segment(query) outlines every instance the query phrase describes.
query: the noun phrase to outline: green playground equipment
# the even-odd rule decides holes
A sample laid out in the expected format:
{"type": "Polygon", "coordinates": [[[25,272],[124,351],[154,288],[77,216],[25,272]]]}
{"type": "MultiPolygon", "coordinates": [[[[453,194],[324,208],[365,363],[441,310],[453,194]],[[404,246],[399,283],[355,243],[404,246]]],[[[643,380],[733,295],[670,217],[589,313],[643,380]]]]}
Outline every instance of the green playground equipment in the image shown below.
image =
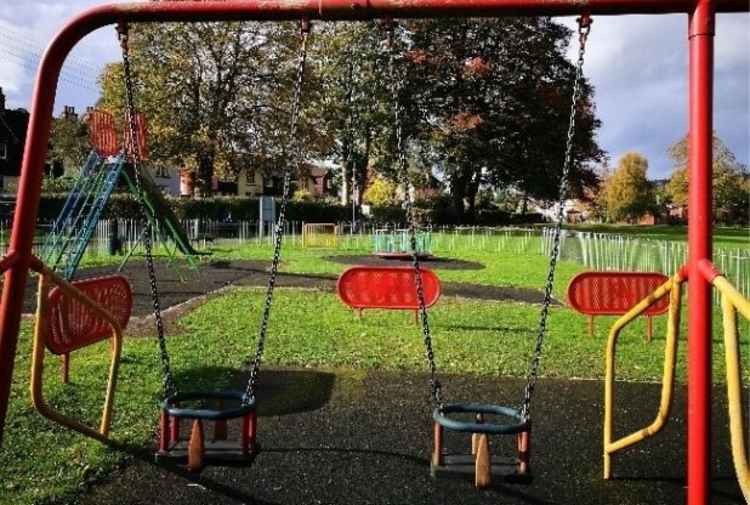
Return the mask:
{"type": "MultiPolygon", "coordinates": [[[[409,233],[409,229],[394,229],[386,228],[375,230],[373,237],[373,246],[375,255],[386,258],[411,258],[412,252],[409,233]]],[[[432,256],[432,238],[430,229],[416,230],[416,252],[419,257],[428,257],[432,256]]]]}
{"type": "MultiPolygon", "coordinates": [[[[120,180],[124,179],[129,189],[133,194],[138,195],[138,191],[133,181],[135,175],[132,166],[127,163],[123,155],[107,158],[99,156],[96,152],[92,152],[81,171],[81,176],[76,185],[69,195],[60,214],[53,224],[42,247],[42,258],[54,270],[59,271],[66,280],[72,279],[95,230],[103,211],[120,180]]],[[[141,173],[143,185],[141,199],[144,203],[156,234],[161,237],[166,245],[168,239],[174,243],[174,252],[167,247],[167,251],[171,257],[178,251],[185,255],[191,265],[195,264],[194,256],[203,254],[193,248],[187,235],[178,219],[166,202],[159,189],[144,169],[141,173]]],[[[120,267],[121,268],[134,251],[134,246],[128,253],[120,267]]]]}

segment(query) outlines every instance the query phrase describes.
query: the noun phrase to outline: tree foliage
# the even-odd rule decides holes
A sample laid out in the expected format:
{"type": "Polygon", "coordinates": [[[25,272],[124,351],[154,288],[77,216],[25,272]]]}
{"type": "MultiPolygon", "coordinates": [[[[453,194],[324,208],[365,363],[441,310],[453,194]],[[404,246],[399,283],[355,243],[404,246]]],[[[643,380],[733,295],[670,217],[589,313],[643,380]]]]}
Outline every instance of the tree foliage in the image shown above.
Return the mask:
{"type": "MultiPolygon", "coordinates": [[[[363,189],[374,173],[396,180],[393,81],[400,90],[397,100],[401,108],[406,154],[414,183],[419,184],[418,173],[443,175],[460,219],[472,217],[480,188],[513,189],[528,198],[548,200],[556,196],[563,163],[574,68],[565,56],[572,32],[547,18],[510,18],[497,20],[480,19],[408,21],[396,27],[394,41],[395,66],[391,75],[385,29],[374,24],[350,23],[316,26],[311,37],[300,133],[292,149],[304,158],[325,158],[342,164],[338,182],[346,194],[352,182],[363,189]]],[[[139,26],[133,37],[132,48],[139,105],[149,119],[152,160],[175,162],[194,169],[205,187],[213,173],[227,176],[246,166],[276,175],[287,157],[289,113],[299,40],[298,27],[293,24],[263,23],[201,23],[139,26]]],[[[597,183],[596,175],[589,165],[604,156],[595,141],[596,120],[592,86],[583,80],[583,97],[579,106],[572,173],[574,196],[597,183]]],[[[102,75],[102,106],[123,116],[122,66],[110,65],[102,75]]]]}
{"type": "Polygon", "coordinates": [[[53,166],[56,162],[60,162],[66,167],[68,171],[82,167],[86,160],[92,148],[89,138],[89,132],[86,122],[75,116],[53,118],[50,140],[50,147],[48,151],[48,162],[53,166]]]}
{"type": "MultiPolygon", "coordinates": [[[[716,219],[721,222],[728,223],[747,222],[750,211],[750,179],[746,166],[737,161],[736,157],[721,139],[714,134],[713,139],[713,208],[716,219]]],[[[666,193],[673,204],[684,208],[688,208],[688,162],[687,135],[669,148],[668,152],[675,164],[675,168],[666,187],[666,193]]]]}
{"type": "MultiPolygon", "coordinates": [[[[426,141],[421,150],[430,162],[438,165],[449,181],[455,206],[462,213],[465,202],[469,214],[473,213],[476,195],[483,184],[498,188],[511,187],[533,198],[548,200],[557,196],[563,162],[575,68],[565,57],[571,31],[547,18],[536,18],[472,19],[439,19],[411,23],[411,49],[407,52],[409,89],[402,99],[410,117],[420,121],[415,127],[417,135],[426,141]]],[[[594,112],[592,87],[584,80],[582,84],[583,95],[579,106],[571,178],[573,195],[580,195],[583,188],[596,183],[596,175],[587,163],[600,160],[603,155],[595,140],[594,133],[599,124],[594,112]]]]}
{"type": "Polygon", "coordinates": [[[607,214],[610,221],[635,221],[648,211],[653,211],[655,206],[653,189],[647,178],[648,160],[642,155],[635,152],[628,152],[620,158],[617,169],[609,178],[606,183],[607,214]]]}
{"type": "MultiPolygon", "coordinates": [[[[136,88],[137,106],[148,118],[152,159],[169,160],[195,170],[200,185],[206,192],[214,174],[230,178],[246,165],[270,174],[278,172],[281,164],[288,161],[289,123],[300,39],[298,26],[291,23],[199,23],[140,25],[133,31],[131,49],[136,88]]],[[[123,118],[124,96],[121,64],[107,66],[101,78],[103,94],[100,106],[115,112],[119,118],[123,118]]],[[[316,134],[316,130],[303,107],[299,137],[309,141],[292,147],[293,152],[319,151],[325,144],[316,134]]],[[[314,72],[310,72],[305,89],[306,97],[315,92],[314,72]]]]}
{"type": "Polygon", "coordinates": [[[393,205],[396,203],[396,197],[397,187],[395,183],[389,180],[379,176],[374,179],[369,185],[363,196],[364,202],[370,205],[378,207],[393,205]]]}

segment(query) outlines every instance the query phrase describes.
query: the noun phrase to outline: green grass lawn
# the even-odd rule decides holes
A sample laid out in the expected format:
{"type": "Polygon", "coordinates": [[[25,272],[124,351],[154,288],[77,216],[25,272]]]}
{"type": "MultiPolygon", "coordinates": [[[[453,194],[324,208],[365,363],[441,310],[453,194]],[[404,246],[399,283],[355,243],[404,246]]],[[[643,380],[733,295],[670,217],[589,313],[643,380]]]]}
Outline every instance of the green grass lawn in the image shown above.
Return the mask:
{"type": "MultiPolygon", "coordinates": [[[[17,359],[5,442],[0,452],[0,503],[25,505],[73,501],[76,495],[134,455],[148,457],[154,446],[160,387],[158,355],[154,338],[128,338],[124,347],[112,437],[125,449],[109,448],[63,429],[37,415],[30,404],[28,389],[30,338],[30,325],[25,322],[17,359]]],[[[310,290],[279,288],[270,327],[265,366],[312,367],[344,371],[376,369],[399,371],[426,371],[422,338],[410,312],[368,311],[360,321],[333,294],[310,290]]],[[[539,306],[520,303],[479,301],[445,297],[430,312],[438,367],[442,374],[474,373],[478,382],[489,376],[524,376],[535,336],[539,306]]],[[[212,300],[183,317],[179,333],[168,338],[178,384],[189,384],[191,389],[219,388],[227,384],[253,351],[264,290],[256,288],[242,288],[212,300]]],[[[596,338],[587,335],[585,318],[564,307],[553,308],[542,363],[542,374],[547,377],[600,379],[603,375],[603,353],[607,330],[614,318],[598,318],[596,338]]],[[[52,404],[95,425],[103,397],[107,363],[107,346],[101,343],[73,354],[70,386],[61,386],[57,359],[47,357],[47,395],[52,404]]],[[[460,259],[484,264],[481,270],[436,270],[442,281],[541,288],[546,275],[547,259],[535,253],[460,251],[460,259]]],[[[618,378],[651,382],[661,379],[665,317],[656,319],[656,339],[650,344],[644,343],[645,320],[640,319],[622,334],[618,355],[618,378]]],[[[287,246],[284,253],[282,270],[289,272],[338,274],[347,266],[321,259],[330,254],[354,254],[350,251],[316,250],[287,246]]],[[[218,247],[214,258],[270,259],[270,247],[248,245],[234,250],[218,247]]],[[[715,381],[723,381],[723,352],[717,311],[714,320],[715,381]]],[[[555,294],[561,299],[568,280],[582,268],[577,264],[561,261],[555,294]]],[[[685,381],[685,334],[679,347],[678,381],[685,381]]],[[[444,396],[449,400],[472,400],[451,397],[450,377],[444,377],[444,396]]],[[[748,353],[747,325],[743,325],[742,353],[748,353]]]]}

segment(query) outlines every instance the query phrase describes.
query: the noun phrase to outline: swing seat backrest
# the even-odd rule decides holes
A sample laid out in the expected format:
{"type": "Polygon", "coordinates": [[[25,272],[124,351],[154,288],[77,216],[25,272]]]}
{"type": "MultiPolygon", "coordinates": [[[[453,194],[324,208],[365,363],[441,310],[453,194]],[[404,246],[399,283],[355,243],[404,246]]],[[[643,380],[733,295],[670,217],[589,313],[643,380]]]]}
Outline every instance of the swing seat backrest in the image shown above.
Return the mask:
{"type": "MultiPolygon", "coordinates": [[[[591,271],[578,274],[571,280],[567,291],[568,303],[574,310],[587,315],[621,315],[626,313],[634,306],[664,283],[668,281],[668,277],[660,273],[638,272],[627,272],[591,271]]],[[[652,305],[645,311],[643,315],[653,316],[665,313],[669,306],[669,297],[665,296],[652,305]]]]}
{"type": "MultiPolygon", "coordinates": [[[[50,292],[48,300],[48,329],[46,341],[47,348],[54,354],[62,355],[112,337],[112,327],[107,321],[93,313],[91,309],[79,301],[65,295],[60,288],[56,287],[50,292]]],[[[125,328],[131,316],[133,303],[132,291],[126,277],[116,275],[72,282],[72,285],[111,314],[120,325],[121,329],[125,328]]]]}
{"type": "MultiPolygon", "coordinates": [[[[337,292],[342,301],[347,305],[355,309],[374,308],[415,310],[419,308],[415,282],[415,275],[413,267],[384,267],[356,266],[348,269],[342,273],[337,282],[337,292]]],[[[440,295],[441,289],[440,282],[435,273],[427,269],[420,269],[422,276],[426,308],[436,303],[440,295]]]]}

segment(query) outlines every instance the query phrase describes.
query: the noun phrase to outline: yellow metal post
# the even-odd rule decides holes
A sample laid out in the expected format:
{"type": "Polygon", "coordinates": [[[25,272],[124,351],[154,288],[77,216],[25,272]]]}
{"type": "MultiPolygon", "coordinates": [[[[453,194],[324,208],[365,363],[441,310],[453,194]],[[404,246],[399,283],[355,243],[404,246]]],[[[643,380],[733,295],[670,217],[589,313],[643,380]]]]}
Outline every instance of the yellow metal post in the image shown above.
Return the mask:
{"type": "Polygon", "coordinates": [[[750,466],[744,437],[740,361],[739,345],[736,318],[738,309],[746,318],[750,319],[750,301],[743,297],[722,275],[713,279],[713,284],[722,293],[722,304],[727,382],[727,390],[732,454],[737,478],[746,502],[750,503],[750,466]]]}
{"type": "Polygon", "coordinates": [[[75,287],[53,272],[42,265],[39,269],[40,276],[39,283],[37,311],[33,343],[33,351],[31,369],[31,383],[30,387],[33,404],[40,414],[61,425],[101,441],[106,441],[110,430],[118,370],[120,361],[122,345],[122,330],[117,320],[107,311],[75,287]],[[113,335],[112,356],[104,405],[99,430],[95,430],[74,419],[68,417],[50,407],[46,402],[43,395],[43,380],[44,362],[47,333],[48,298],[51,282],[60,288],[65,296],[75,299],[109,324],[112,328],[113,335]]]}
{"type": "Polygon", "coordinates": [[[636,305],[627,313],[617,320],[611,329],[606,350],[605,405],[603,433],[603,475],[605,479],[611,478],[611,455],[616,452],[641,441],[659,432],[666,423],[670,412],[673,394],[677,344],[679,331],[681,298],[681,284],[685,279],[678,273],[636,305]],[[616,343],[622,329],[644,312],[669,292],[670,298],[661,396],[659,408],[655,420],[648,426],[616,441],[612,441],[613,433],[613,410],[616,343]]]}

